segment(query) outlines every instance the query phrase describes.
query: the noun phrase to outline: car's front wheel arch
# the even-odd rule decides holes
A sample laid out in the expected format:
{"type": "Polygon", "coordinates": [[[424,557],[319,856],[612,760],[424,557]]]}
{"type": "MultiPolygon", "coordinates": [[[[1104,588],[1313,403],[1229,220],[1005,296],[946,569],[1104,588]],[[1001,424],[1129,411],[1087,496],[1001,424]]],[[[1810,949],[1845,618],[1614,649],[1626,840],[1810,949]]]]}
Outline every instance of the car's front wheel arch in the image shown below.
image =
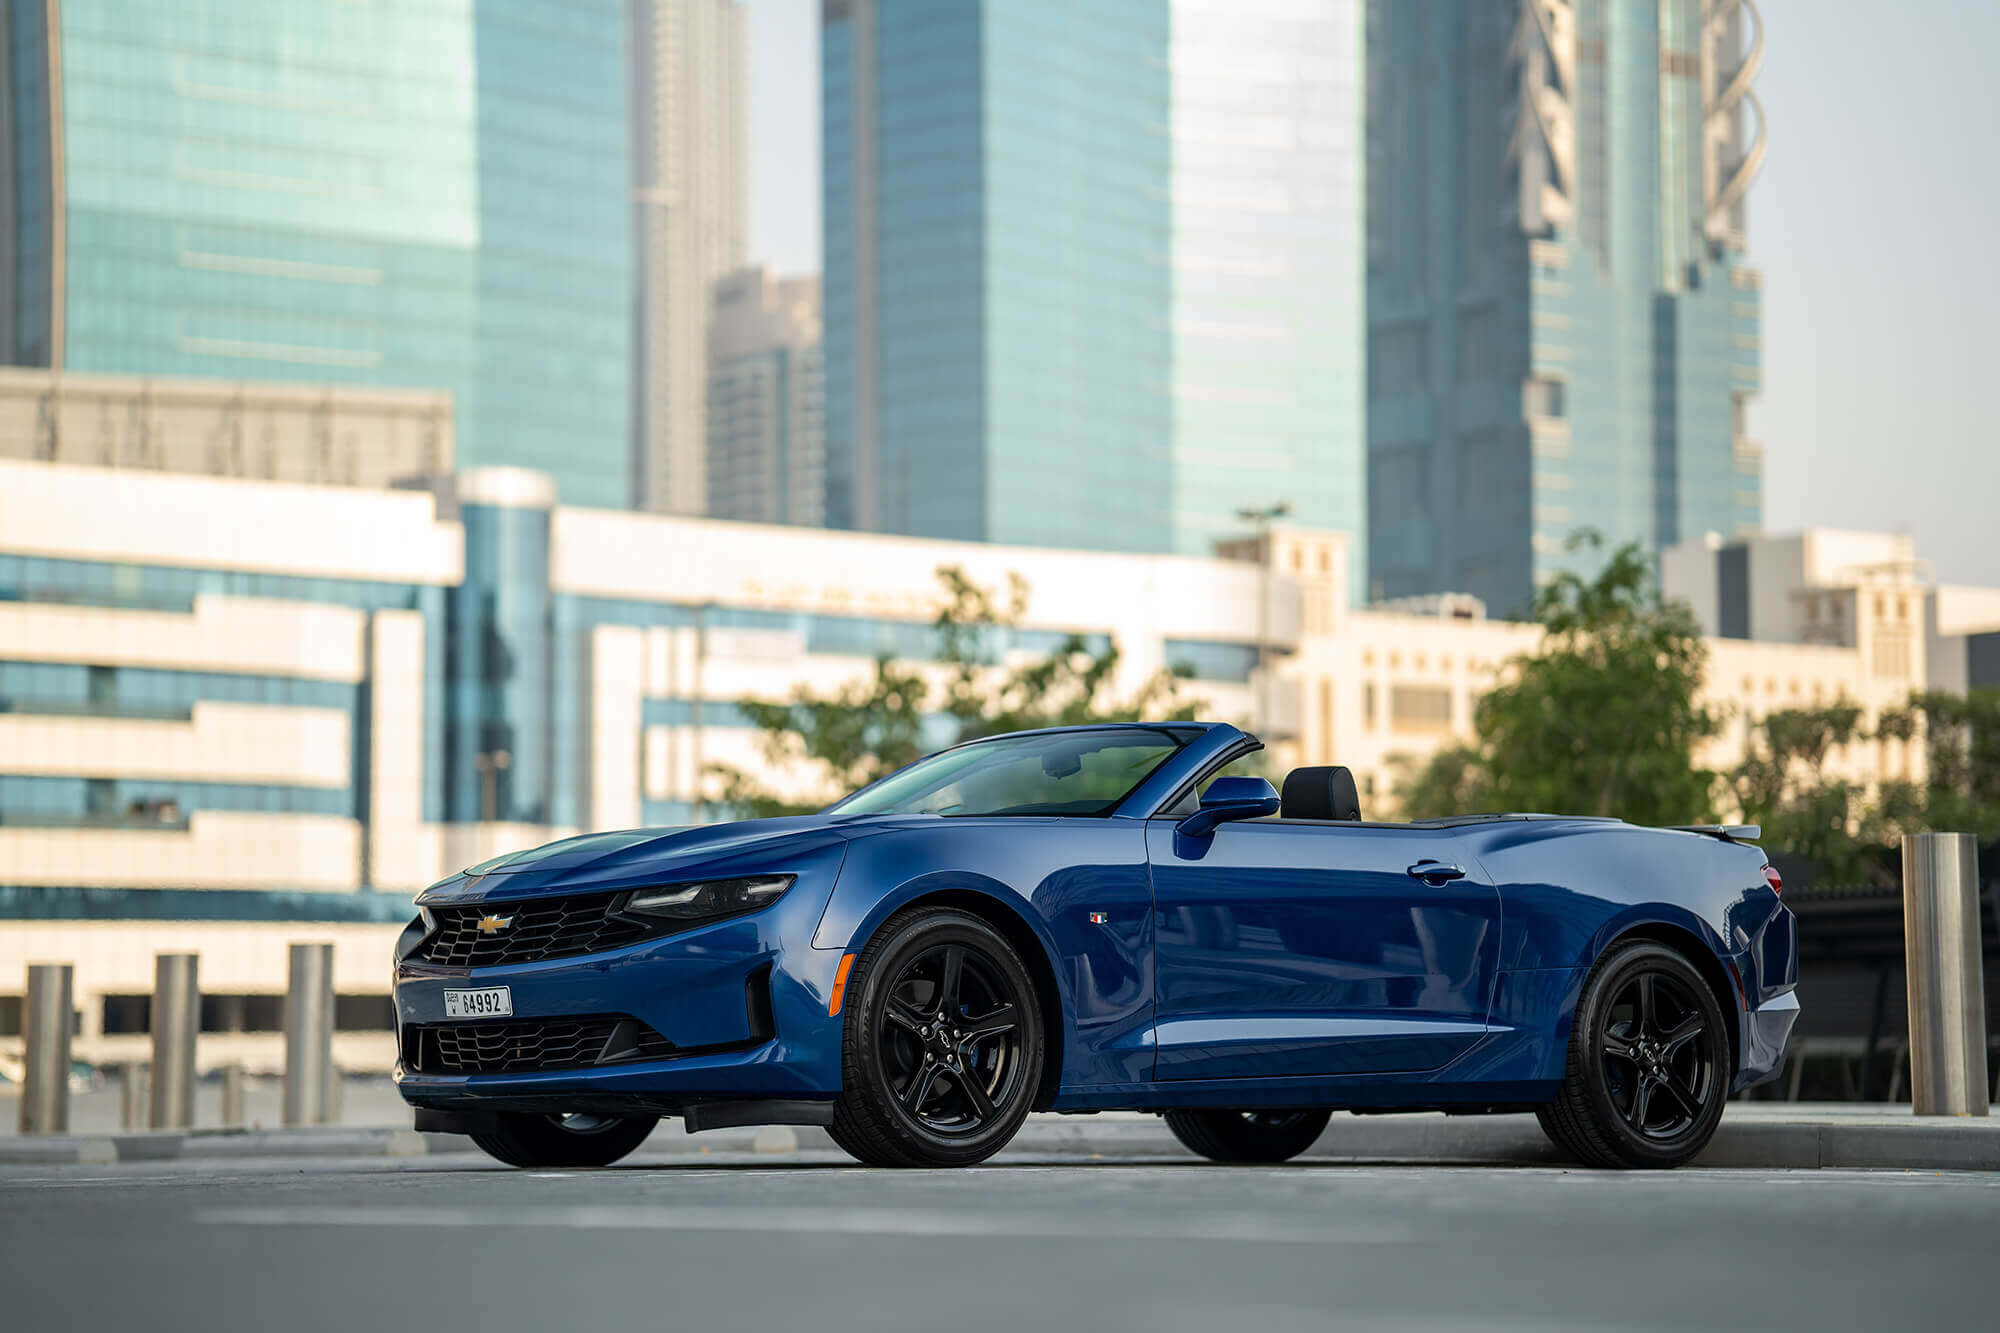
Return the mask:
{"type": "Polygon", "coordinates": [[[912,908],[947,907],[975,916],[1001,934],[1015,951],[1030,978],[1044,1036],[1042,1073],[1031,1105],[1034,1110],[1048,1109],[1061,1085],[1062,1064],[1071,1029],[1048,945],[1021,912],[996,895],[962,887],[928,890],[907,898],[898,898],[873,926],[848,947],[857,955],[889,918],[912,908]]]}

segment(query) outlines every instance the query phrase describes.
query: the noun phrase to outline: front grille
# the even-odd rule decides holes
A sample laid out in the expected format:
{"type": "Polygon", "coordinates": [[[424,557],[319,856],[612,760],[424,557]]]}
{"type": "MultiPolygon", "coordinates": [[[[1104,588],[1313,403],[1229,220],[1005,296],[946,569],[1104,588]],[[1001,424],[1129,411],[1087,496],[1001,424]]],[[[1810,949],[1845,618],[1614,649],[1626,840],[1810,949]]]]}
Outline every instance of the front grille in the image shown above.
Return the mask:
{"type": "Polygon", "coordinates": [[[419,1074],[469,1074],[522,1073],[585,1068],[628,1061],[664,1058],[675,1053],[675,1045],[651,1027],[628,1016],[603,1015],[526,1021],[406,1026],[403,1035],[405,1067],[419,1074]]]}
{"type": "Polygon", "coordinates": [[[645,923],[609,915],[620,894],[602,893],[564,898],[431,907],[437,928],[417,949],[416,956],[426,962],[451,966],[476,967],[527,963],[598,952],[642,939],[654,929],[645,923]],[[478,924],[487,917],[507,919],[505,927],[483,934],[478,924]]]}

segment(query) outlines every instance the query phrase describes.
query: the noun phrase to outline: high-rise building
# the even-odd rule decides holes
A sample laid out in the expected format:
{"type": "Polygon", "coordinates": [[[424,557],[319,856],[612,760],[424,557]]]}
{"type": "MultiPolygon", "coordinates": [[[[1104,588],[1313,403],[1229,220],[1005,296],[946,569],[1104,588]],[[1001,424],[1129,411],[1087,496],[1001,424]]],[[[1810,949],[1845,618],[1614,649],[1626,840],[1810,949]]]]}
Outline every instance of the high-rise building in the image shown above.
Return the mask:
{"type": "Polygon", "coordinates": [[[447,389],[455,401],[460,461],[545,469],[570,502],[618,506],[629,499],[631,248],[622,0],[551,6],[516,0],[438,5],[329,5],[232,0],[186,5],[66,0],[8,6],[0,137],[0,290],[7,315],[0,360],[57,370],[447,389]]]}
{"type": "Polygon", "coordinates": [[[823,6],[829,521],[841,527],[1198,554],[1245,529],[1237,511],[1285,503],[1297,521],[1358,532],[1364,523],[1362,0],[1128,0],[1086,7],[1033,1],[944,7],[836,0],[823,6]]]}
{"type": "Polygon", "coordinates": [[[1363,55],[1365,7],[1361,0],[1171,0],[1173,278],[1172,495],[1174,545],[1186,553],[1207,553],[1217,540],[1241,534],[1238,510],[1288,503],[1293,522],[1348,532],[1360,542],[1365,528],[1363,55]]]}
{"type": "Polygon", "coordinates": [[[827,0],[822,4],[828,522],[835,527],[1013,542],[1160,552],[1173,546],[1170,381],[1172,376],[1169,20],[1167,0],[981,0],[949,5],[827,0]]]}
{"type": "Polygon", "coordinates": [[[817,277],[778,278],[767,268],[739,269],[716,284],[709,334],[710,364],[707,398],[707,513],[712,517],[758,522],[823,526],[825,514],[824,424],[821,343],[820,282],[817,277]]]}
{"type": "Polygon", "coordinates": [[[1728,536],[1757,530],[1761,520],[1761,453],[1744,431],[1744,405],[1759,387],[1760,274],[1746,263],[1745,193],[1763,158],[1763,123],[1750,85],[1761,59],[1762,31],[1749,0],[1527,0],[1472,5],[1433,0],[1372,0],[1369,18],[1369,584],[1378,597],[1468,591],[1506,615],[1524,610],[1541,580],[1594,559],[1564,546],[1578,527],[1658,549],[1713,531],[1728,536]]]}
{"type": "Polygon", "coordinates": [[[747,226],[747,63],[744,14],[736,0],[630,0],[629,14],[632,102],[632,168],[636,257],[633,488],[639,508],[698,516],[706,507],[705,450],[706,328],[713,284],[745,262],[747,226]]]}

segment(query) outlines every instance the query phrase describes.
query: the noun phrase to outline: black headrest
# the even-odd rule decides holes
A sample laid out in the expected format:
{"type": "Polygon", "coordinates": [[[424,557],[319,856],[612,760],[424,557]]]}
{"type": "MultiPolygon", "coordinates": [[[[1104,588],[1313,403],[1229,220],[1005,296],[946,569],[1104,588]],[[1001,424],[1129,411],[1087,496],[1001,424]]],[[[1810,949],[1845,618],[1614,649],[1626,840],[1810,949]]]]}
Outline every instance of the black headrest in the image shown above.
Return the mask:
{"type": "Polygon", "coordinates": [[[1333,821],[1358,821],[1361,817],[1356,783],[1349,769],[1341,766],[1295,768],[1285,777],[1281,797],[1281,818],[1333,821]]]}

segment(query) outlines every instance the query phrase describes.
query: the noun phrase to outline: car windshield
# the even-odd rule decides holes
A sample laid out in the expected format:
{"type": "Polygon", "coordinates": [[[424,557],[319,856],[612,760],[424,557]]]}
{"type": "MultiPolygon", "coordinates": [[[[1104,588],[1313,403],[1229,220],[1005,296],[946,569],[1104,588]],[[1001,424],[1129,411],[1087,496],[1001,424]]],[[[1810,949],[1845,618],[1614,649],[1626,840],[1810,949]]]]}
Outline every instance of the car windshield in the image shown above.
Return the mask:
{"type": "Polygon", "coordinates": [[[845,815],[901,813],[952,816],[1107,815],[1197,733],[1161,728],[1122,728],[1003,736],[942,751],[893,774],[830,808],[829,812],[845,815]]]}

